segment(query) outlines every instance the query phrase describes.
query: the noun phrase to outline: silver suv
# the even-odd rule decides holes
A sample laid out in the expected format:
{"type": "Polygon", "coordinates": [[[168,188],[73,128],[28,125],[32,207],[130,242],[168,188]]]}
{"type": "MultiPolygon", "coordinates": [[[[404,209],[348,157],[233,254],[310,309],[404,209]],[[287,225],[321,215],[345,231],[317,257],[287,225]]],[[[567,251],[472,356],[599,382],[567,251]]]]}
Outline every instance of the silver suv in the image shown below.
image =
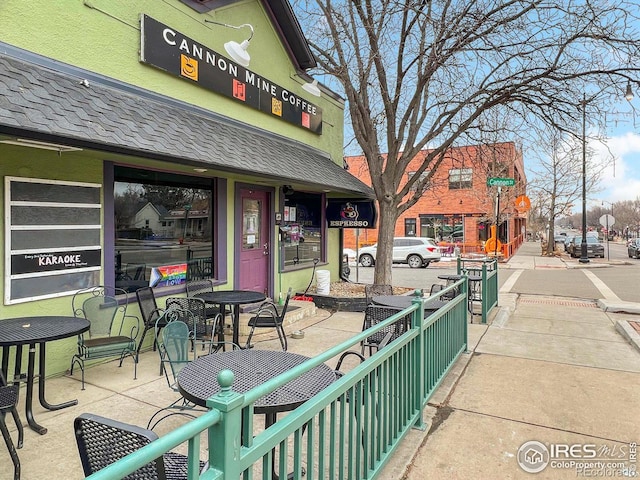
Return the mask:
{"type": "MultiPolygon", "coordinates": [[[[393,245],[393,263],[398,263],[407,264],[412,268],[426,267],[432,262],[439,262],[441,258],[441,253],[440,248],[432,238],[420,237],[395,237],[393,245]]],[[[377,244],[375,245],[361,248],[359,254],[358,260],[361,265],[367,267],[373,266],[376,260],[377,244]]]]}

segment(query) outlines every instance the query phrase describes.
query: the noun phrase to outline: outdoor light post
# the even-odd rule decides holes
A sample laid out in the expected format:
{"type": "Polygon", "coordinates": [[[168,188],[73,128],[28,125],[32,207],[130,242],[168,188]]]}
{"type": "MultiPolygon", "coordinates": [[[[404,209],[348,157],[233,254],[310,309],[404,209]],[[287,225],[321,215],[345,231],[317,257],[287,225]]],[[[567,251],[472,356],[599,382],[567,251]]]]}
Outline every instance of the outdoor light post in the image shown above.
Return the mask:
{"type": "Polygon", "coordinates": [[[582,226],[581,249],[581,255],[579,261],[581,263],[589,263],[587,252],[587,244],[586,235],[587,231],[586,224],[587,220],[586,207],[586,102],[586,96],[583,92],[582,111],[582,226]]]}

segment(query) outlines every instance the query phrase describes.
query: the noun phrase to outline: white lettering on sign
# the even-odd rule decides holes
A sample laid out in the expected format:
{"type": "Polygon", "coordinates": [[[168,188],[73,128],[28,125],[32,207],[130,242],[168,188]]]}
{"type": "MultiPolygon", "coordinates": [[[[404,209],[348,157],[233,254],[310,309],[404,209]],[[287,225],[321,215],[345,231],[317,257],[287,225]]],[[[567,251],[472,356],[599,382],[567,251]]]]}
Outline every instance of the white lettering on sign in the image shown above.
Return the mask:
{"type": "Polygon", "coordinates": [[[49,265],[70,264],[76,264],[81,262],[81,255],[61,255],[59,256],[40,256],[38,259],[38,265],[41,266],[49,265]]]}
{"type": "Polygon", "coordinates": [[[369,222],[365,220],[361,221],[351,221],[337,220],[333,220],[329,222],[329,226],[334,227],[365,227],[369,226],[369,222]]]}

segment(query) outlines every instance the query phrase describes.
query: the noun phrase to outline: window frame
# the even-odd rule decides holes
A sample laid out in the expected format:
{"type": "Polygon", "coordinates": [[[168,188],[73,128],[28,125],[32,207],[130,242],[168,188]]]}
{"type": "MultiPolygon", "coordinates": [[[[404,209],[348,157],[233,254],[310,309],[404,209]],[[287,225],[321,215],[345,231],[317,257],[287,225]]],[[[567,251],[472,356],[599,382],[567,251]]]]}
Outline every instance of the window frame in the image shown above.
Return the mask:
{"type": "Polygon", "coordinates": [[[473,187],[473,168],[468,168],[463,167],[459,168],[455,168],[449,169],[449,189],[469,189],[473,187]]]}
{"type": "MultiPolygon", "coordinates": [[[[212,257],[213,269],[212,273],[214,285],[219,285],[228,283],[227,267],[228,263],[227,254],[227,195],[228,183],[226,179],[218,177],[203,177],[181,172],[169,172],[173,175],[196,178],[201,182],[205,181],[209,182],[212,193],[212,257]]],[[[167,171],[105,161],[103,165],[104,217],[104,238],[103,281],[105,285],[115,286],[115,257],[116,253],[115,236],[115,196],[116,168],[140,171],[160,172],[167,173],[167,171]]],[[[184,291],[184,284],[174,285],[175,286],[157,287],[159,295],[163,296],[184,291]]],[[[132,181],[119,179],[116,181],[132,181]]]]}

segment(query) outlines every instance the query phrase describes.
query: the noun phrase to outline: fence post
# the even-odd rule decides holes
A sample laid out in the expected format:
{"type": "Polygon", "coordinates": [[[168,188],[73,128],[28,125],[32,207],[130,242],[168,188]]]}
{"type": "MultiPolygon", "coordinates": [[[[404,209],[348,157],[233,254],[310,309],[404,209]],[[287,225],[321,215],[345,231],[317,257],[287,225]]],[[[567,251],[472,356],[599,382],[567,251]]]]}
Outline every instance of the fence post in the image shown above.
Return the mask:
{"type": "Polygon", "coordinates": [[[487,313],[488,297],[490,293],[487,282],[487,266],[486,262],[482,262],[482,267],[481,293],[482,324],[487,324],[487,313]]]}
{"type": "Polygon", "coordinates": [[[425,378],[426,372],[425,334],[424,329],[424,299],[422,290],[415,290],[412,305],[418,304],[418,308],[413,313],[412,324],[413,328],[418,328],[419,335],[417,338],[418,347],[414,349],[415,354],[414,359],[417,367],[413,370],[417,372],[415,380],[418,384],[414,390],[416,397],[413,401],[415,407],[421,412],[413,426],[413,427],[422,430],[426,430],[426,425],[423,419],[423,401],[426,397],[426,382],[425,378]]]}
{"type": "Polygon", "coordinates": [[[220,412],[222,416],[221,421],[209,428],[208,432],[209,458],[209,468],[222,472],[223,478],[240,478],[241,472],[238,461],[240,457],[242,441],[241,435],[242,429],[242,407],[244,403],[244,395],[232,391],[234,376],[233,372],[229,370],[223,370],[218,374],[217,379],[221,388],[220,392],[207,400],[207,406],[220,412]]]}

